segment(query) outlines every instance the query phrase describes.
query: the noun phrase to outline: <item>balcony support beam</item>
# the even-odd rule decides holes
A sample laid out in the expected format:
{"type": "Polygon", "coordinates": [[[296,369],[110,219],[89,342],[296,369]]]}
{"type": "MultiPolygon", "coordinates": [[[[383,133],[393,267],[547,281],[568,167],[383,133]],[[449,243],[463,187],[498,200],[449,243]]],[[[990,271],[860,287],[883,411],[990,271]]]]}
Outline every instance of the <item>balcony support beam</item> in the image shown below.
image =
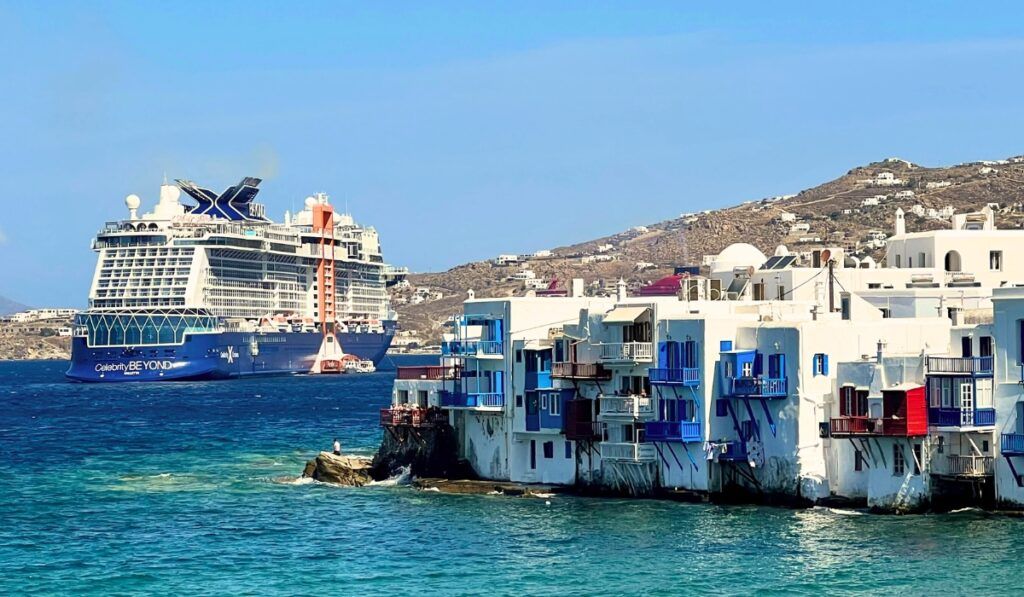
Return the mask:
{"type": "Polygon", "coordinates": [[[773,437],[777,437],[777,428],[774,422],[767,404],[767,402],[763,397],[760,401],[773,437]]]}
{"type": "Polygon", "coordinates": [[[754,414],[753,409],[751,405],[749,400],[744,400],[745,405],[749,416],[751,420],[755,439],[759,442],[761,441],[760,430],[754,414]]]}
{"type": "Polygon", "coordinates": [[[658,455],[663,463],[664,463],[668,470],[671,470],[671,465],[665,457],[662,451],[657,442],[654,442],[653,444],[658,455]]]}
{"type": "MultiPolygon", "coordinates": [[[[852,437],[848,437],[847,439],[854,448],[855,449],[855,453],[858,452],[863,452],[863,449],[858,447],[857,443],[855,443],[852,437]]],[[[873,468],[869,463],[869,468],[873,468]]],[[[866,458],[861,460],[863,460],[867,462],[866,458]]],[[[873,461],[873,457],[872,455],[872,459],[873,461]]]]}
{"type": "Polygon", "coordinates": [[[1016,467],[1013,465],[1012,457],[1008,455],[1004,455],[1004,459],[1005,458],[1010,469],[1014,479],[1018,487],[1024,487],[1024,479],[1022,479],[1021,475],[1017,473],[1016,467]]]}

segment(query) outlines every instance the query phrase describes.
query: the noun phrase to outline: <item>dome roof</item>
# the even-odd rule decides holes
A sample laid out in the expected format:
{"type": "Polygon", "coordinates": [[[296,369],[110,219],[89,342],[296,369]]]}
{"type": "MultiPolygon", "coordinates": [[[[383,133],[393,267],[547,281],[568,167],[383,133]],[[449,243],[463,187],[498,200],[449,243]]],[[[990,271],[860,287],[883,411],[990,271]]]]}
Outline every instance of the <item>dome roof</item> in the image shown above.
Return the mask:
{"type": "Polygon", "coordinates": [[[759,267],[767,261],[766,256],[758,249],[752,245],[747,243],[735,243],[725,248],[715,259],[711,269],[714,271],[729,271],[736,267],[742,267],[751,266],[755,268],[759,267]]]}

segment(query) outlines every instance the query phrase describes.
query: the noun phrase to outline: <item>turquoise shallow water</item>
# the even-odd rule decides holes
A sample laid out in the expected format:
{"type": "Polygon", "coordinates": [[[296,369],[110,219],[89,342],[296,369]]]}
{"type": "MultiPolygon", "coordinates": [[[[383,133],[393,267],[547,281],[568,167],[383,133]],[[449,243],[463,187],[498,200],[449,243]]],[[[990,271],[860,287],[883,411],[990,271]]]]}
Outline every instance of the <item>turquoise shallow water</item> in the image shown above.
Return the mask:
{"type": "Polygon", "coordinates": [[[889,517],[843,514],[820,509],[797,511],[776,509],[558,497],[551,500],[443,495],[393,487],[350,489],[287,482],[315,452],[339,435],[346,450],[370,453],[379,441],[377,410],[389,400],[392,373],[332,378],[299,377],[223,382],[134,385],[76,385],[62,381],[63,363],[0,363],[0,594],[25,593],[403,593],[419,590],[449,594],[618,594],[889,592],[1003,593],[1024,588],[1024,520],[973,513],[938,516],[889,517]]]}

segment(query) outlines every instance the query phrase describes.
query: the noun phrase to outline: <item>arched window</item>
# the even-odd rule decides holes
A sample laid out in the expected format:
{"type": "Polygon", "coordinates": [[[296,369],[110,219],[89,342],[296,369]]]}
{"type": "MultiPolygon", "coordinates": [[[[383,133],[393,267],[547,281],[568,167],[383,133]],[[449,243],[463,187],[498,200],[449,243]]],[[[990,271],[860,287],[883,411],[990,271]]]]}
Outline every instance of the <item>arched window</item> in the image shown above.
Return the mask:
{"type": "Polygon", "coordinates": [[[944,259],[945,271],[950,272],[957,272],[961,271],[961,258],[958,252],[956,250],[947,252],[944,259]]]}

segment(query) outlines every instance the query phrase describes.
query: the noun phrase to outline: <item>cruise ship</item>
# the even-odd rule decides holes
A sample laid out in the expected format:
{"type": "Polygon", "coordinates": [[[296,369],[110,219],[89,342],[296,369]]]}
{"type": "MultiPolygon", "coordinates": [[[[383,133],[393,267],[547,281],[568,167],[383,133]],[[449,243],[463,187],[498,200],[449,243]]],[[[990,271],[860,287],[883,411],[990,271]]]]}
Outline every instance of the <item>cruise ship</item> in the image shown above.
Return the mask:
{"type": "Polygon", "coordinates": [[[99,257],[89,292],[88,309],[75,317],[71,363],[66,376],[75,381],[102,382],[224,379],[254,375],[341,372],[348,361],[381,361],[390,345],[397,325],[386,288],[406,272],[385,264],[376,229],[357,225],[349,214],[336,212],[324,192],[306,198],[301,212],[286,213],[283,224],[266,218],[264,205],[254,202],[261,179],[248,177],[219,194],[184,179],[162,185],[153,211],[140,215],[141,200],[136,194],[126,197],[127,219],[106,223],[91,245],[99,257]],[[183,204],[182,191],[193,201],[183,204]]]}

